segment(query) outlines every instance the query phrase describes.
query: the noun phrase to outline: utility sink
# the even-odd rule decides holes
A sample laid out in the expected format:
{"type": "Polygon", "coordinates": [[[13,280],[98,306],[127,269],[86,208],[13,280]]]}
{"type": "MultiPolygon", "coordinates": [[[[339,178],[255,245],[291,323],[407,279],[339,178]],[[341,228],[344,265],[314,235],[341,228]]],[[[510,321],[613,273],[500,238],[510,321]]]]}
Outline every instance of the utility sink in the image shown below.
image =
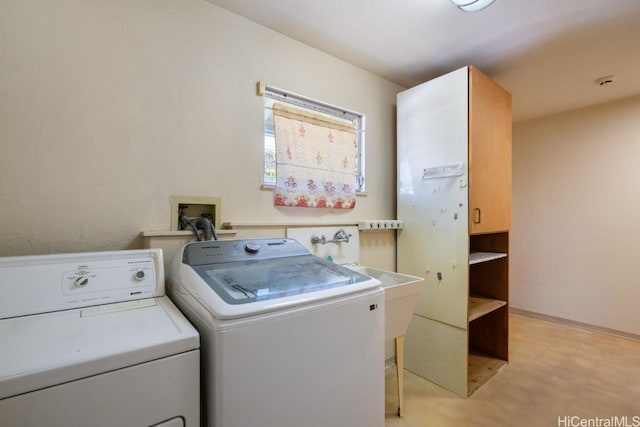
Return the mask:
{"type": "Polygon", "coordinates": [[[381,282],[385,292],[385,340],[388,340],[405,335],[407,329],[424,284],[424,279],[419,277],[363,266],[347,266],[361,273],[377,279],[381,282]]]}
{"type": "Polygon", "coordinates": [[[385,340],[395,340],[398,395],[398,416],[403,417],[403,397],[404,347],[404,338],[418,300],[424,285],[424,278],[363,266],[346,266],[361,273],[379,280],[385,291],[385,340]]]}

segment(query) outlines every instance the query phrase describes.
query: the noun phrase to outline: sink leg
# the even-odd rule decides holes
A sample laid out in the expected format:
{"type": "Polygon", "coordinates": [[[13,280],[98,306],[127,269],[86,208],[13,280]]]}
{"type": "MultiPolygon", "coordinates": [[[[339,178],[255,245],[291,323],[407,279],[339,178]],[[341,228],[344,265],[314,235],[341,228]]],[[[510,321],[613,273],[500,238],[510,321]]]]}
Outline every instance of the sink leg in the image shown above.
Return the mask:
{"type": "Polygon", "coordinates": [[[403,416],[403,381],[404,359],[404,336],[395,337],[396,355],[397,378],[398,390],[398,400],[399,404],[398,411],[398,416],[401,417],[403,416]]]}

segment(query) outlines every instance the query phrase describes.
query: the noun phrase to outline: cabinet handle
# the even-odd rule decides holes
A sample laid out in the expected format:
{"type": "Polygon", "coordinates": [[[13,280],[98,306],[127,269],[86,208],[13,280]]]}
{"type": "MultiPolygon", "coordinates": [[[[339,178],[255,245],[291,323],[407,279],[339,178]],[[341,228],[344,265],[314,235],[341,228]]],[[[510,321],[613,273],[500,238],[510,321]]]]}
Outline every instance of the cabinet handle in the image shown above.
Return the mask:
{"type": "Polygon", "coordinates": [[[474,208],[474,220],[473,220],[475,224],[480,224],[481,222],[481,209],[479,208],[474,208]]]}

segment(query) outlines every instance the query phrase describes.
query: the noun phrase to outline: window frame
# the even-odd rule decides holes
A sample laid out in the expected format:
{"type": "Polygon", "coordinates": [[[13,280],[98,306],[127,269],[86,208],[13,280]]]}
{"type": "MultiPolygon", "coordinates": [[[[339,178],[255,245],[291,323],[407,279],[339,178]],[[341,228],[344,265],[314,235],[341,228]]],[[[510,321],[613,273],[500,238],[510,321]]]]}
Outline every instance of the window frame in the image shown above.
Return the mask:
{"type": "Polygon", "coordinates": [[[366,194],[365,163],[365,126],[366,118],[364,114],[330,104],[281,89],[266,85],[264,82],[258,82],[258,95],[263,96],[263,161],[262,188],[269,189],[275,188],[275,138],[271,106],[274,102],[278,102],[319,113],[337,119],[346,121],[354,124],[356,131],[357,149],[356,158],[356,194],[366,194]],[[272,168],[268,164],[272,162],[272,168]]]}

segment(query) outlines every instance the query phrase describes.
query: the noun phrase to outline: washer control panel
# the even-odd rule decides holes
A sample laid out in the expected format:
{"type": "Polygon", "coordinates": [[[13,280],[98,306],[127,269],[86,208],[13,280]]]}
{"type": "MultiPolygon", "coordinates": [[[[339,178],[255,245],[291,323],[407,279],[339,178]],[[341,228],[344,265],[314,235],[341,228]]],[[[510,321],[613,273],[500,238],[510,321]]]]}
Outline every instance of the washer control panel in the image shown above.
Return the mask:
{"type": "Polygon", "coordinates": [[[162,253],[160,249],[101,252],[0,258],[0,282],[3,296],[0,300],[0,319],[10,317],[75,308],[161,296],[165,295],[162,253]]]}
{"type": "Polygon", "coordinates": [[[305,248],[296,240],[284,238],[264,238],[260,239],[226,240],[198,242],[188,243],[183,249],[183,263],[192,266],[230,262],[236,262],[262,260],[305,255],[310,255],[309,251],[305,248]]]}

